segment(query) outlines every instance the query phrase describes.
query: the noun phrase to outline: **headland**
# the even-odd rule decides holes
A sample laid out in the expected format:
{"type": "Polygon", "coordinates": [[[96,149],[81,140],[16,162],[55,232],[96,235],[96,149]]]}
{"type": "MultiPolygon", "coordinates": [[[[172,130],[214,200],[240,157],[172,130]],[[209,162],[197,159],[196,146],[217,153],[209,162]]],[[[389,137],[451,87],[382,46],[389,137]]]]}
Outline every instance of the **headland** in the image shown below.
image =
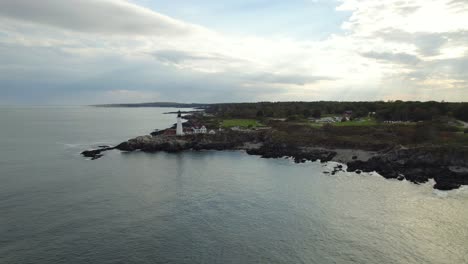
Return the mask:
{"type": "MultiPolygon", "coordinates": [[[[103,152],[115,149],[126,152],[141,151],[151,153],[162,151],[169,152],[212,150],[240,150],[252,155],[258,155],[264,158],[291,158],[297,163],[312,161],[328,162],[333,161],[345,164],[348,172],[375,172],[388,179],[407,180],[417,184],[428,182],[432,178],[435,182],[434,188],[441,190],[452,190],[468,184],[468,138],[464,130],[464,123],[456,119],[441,116],[426,120],[380,120],[376,113],[370,110],[366,116],[353,115],[353,110],[347,110],[340,114],[328,114],[319,117],[312,111],[315,117],[305,117],[308,113],[303,110],[304,116],[291,115],[284,117],[265,117],[263,103],[257,103],[254,116],[237,116],[232,112],[228,114],[225,112],[238,110],[238,114],[252,106],[246,104],[209,106],[200,111],[189,112],[183,117],[182,134],[177,134],[177,124],[169,128],[155,131],[148,135],[135,137],[113,147],[105,145],[98,149],[83,151],[82,155],[95,159],[102,157],[103,152]]],[[[341,165],[337,165],[331,175],[346,168],[341,165]]],[[[294,108],[301,103],[290,103],[294,108]]]]}

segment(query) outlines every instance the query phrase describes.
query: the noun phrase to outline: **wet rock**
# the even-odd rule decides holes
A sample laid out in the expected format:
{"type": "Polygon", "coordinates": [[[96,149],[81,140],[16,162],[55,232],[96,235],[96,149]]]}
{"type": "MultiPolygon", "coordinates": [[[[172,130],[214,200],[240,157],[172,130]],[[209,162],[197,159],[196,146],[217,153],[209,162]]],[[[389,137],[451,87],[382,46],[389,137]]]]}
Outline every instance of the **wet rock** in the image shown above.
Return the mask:
{"type": "Polygon", "coordinates": [[[88,150],[81,152],[81,156],[82,155],[85,157],[91,158],[91,160],[95,160],[100,158],[103,156],[102,152],[108,151],[114,149],[113,147],[103,147],[103,148],[92,150],[88,150]]]}
{"type": "Polygon", "coordinates": [[[293,157],[296,163],[303,163],[307,161],[315,161],[319,160],[323,163],[330,161],[336,156],[336,152],[332,151],[324,150],[313,150],[305,151],[299,148],[294,146],[290,146],[282,144],[264,143],[260,148],[247,150],[247,153],[251,155],[259,155],[263,158],[272,158],[293,157]]]}
{"type": "Polygon", "coordinates": [[[447,191],[460,188],[461,186],[460,184],[448,182],[438,182],[432,187],[435,189],[441,190],[443,191],[447,191]]]}
{"type": "Polygon", "coordinates": [[[430,179],[434,179],[436,183],[433,188],[444,190],[458,188],[462,185],[468,185],[468,172],[450,170],[448,166],[459,166],[468,163],[468,151],[463,148],[455,149],[435,148],[418,148],[416,149],[406,149],[398,151],[394,151],[374,157],[365,162],[357,160],[348,163],[348,171],[354,171],[361,170],[365,172],[375,171],[387,179],[391,179],[395,178],[400,180],[406,179],[416,184],[425,183],[430,179]]]}

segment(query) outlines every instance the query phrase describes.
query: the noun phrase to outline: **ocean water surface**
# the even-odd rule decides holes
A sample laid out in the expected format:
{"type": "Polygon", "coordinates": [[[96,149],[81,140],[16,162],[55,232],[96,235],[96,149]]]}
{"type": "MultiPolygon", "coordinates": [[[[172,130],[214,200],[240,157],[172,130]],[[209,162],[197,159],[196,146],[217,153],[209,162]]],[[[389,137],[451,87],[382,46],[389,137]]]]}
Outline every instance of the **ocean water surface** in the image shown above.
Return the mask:
{"type": "Polygon", "coordinates": [[[160,153],[156,154],[109,152],[100,160],[90,161],[78,155],[83,150],[103,144],[115,144],[132,137],[170,126],[175,122],[175,116],[162,114],[177,109],[148,108],[35,107],[3,107],[0,111],[0,263],[259,263],[468,263],[468,188],[446,192],[434,191],[430,184],[420,185],[383,179],[378,175],[342,173],[333,176],[322,173],[334,166],[317,163],[295,164],[286,159],[263,159],[240,152],[189,152],[177,154],[160,153]]]}

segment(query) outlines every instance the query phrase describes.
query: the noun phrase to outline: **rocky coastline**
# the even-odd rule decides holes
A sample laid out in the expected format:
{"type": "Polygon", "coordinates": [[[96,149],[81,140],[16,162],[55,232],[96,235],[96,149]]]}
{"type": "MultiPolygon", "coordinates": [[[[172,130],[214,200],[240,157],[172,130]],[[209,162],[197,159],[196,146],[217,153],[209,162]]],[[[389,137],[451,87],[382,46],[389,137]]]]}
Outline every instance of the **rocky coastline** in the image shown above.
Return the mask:
{"type": "MultiPolygon", "coordinates": [[[[297,163],[302,163],[308,161],[319,161],[323,163],[331,161],[339,162],[347,165],[346,171],[359,173],[366,172],[375,172],[388,179],[407,180],[417,184],[424,183],[432,179],[436,182],[433,188],[441,190],[449,190],[456,189],[463,185],[468,185],[468,148],[421,147],[415,148],[394,148],[378,151],[369,151],[354,149],[346,149],[303,146],[292,144],[279,143],[272,140],[268,131],[258,131],[244,132],[228,130],[213,135],[203,134],[181,136],[183,137],[169,136],[159,133],[134,138],[121,143],[114,147],[108,146],[102,146],[97,149],[82,151],[82,155],[93,160],[103,157],[103,152],[116,149],[124,152],[141,151],[151,153],[162,151],[172,153],[190,150],[198,151],[203,150],[243,150],[250,155],[258,155],[264,158],[279,158],[290,157],[297,163]]],[[[344,170],[343,166],[338,165],[331,174],[344,170]]]]}
{"type": "Polygon", "coordinates": [[[464,148],[450,149],[442,147],[418,147],[420,148],[400,149],[395,149],[373,157],[366,161],[357,160],[347,163],[347,171],[354,172],[358,171],[367,172],[376,172],[388,179],[407,180],[417,184],[426,182],[430,179],[434,179],[436,183],[433,188],[441,190],[450,190],[459,188],[462,185],[468,185],[468,148],[464,148]]]}

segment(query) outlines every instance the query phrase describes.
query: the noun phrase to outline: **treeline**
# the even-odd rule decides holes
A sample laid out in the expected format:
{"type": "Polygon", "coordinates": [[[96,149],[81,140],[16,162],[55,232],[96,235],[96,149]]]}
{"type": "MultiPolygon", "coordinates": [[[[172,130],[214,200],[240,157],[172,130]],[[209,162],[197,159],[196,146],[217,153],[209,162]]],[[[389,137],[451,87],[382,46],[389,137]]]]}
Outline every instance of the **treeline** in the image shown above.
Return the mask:
{"type": "Polygon", "coordinates": [[[431,101],[427,102],[411,101],[392,101],[386,102],[382,101],[370,102],[346,102],[318,101],[316,102],[269,102],[247,103],[234,103],[216,104],[210,105],[206,111],[224,118],[288,118],[295,117],[308,118],[313,117],[318,118],[324,115],[341,115],[346,111],[352,111],[352,118],[366,117],[370,114],[374,114],[377,119],[382,121],[386,120],[393,121],[425,121],[440,117],[453,117],[464,121],[468,121],[468,103],[457,103],[439,102],[431,101]]]}

